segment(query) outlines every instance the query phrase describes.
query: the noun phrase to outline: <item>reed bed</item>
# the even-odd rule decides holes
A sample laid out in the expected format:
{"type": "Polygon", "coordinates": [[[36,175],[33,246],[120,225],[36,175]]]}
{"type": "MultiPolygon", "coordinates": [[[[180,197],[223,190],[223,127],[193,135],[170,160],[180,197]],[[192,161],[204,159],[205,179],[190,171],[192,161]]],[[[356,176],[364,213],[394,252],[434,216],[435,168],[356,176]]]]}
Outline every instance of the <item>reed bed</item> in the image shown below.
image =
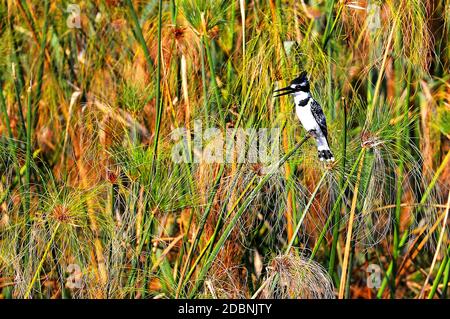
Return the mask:
{"type": "Polygon", "coordinates": [[[450,1],[429,0],[346,1],[328,0],[295,1],[275,0],[122,0],[59,1],[4,0],[0,7],[0,298],[447,298],[450,273],[448,220],[450,204],[450,1]],[[273,90],[284,86],[302,71],[308,72],[313,96],[322,106],[327,117],[330,145],[336,159],[331,165],[319,162],[315,146],[296,118],[291,97],[273,99],[273,90]],[[277,148],[251,153],[269,129],[279,133],[272,141],[277,148]]]}

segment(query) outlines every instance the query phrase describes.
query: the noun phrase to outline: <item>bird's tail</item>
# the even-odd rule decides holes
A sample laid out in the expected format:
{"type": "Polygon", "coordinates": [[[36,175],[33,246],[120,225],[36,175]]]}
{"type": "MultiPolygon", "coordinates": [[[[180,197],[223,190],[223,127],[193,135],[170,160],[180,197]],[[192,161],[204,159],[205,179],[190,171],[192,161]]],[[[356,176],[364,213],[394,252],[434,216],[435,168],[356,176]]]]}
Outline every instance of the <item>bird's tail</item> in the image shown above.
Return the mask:
{"type": "Polygon", "coordinates": [[[330,149],[324,149],[322,150],[318,150],[318,152],[319,160],[322,161],[332,162],[334,161],[334,157],[330,149]]]}
{"type": "Polygon", "coordinates": [[[317,140],[318,154],[319,160],[322,161],[332,162],[335,160],[333,155],[331,151],[326,137],[320,137],[315,140],[317,140]]]}

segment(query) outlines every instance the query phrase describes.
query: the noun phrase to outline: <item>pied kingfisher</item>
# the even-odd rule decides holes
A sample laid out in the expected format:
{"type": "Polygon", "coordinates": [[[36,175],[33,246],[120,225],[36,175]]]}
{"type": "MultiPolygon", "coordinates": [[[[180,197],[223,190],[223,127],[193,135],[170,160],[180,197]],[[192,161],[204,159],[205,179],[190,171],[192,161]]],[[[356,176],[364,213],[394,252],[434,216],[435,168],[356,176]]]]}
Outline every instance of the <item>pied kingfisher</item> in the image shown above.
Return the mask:
{"type": "Polygon", "coordinates": [[[282,92],[274,97],[282,96],[288,94],[292,94],[294,97],[295,106],[296,110],[296,114],[302,125],[309,134],[315,138],[318,150],[318,155],[321,162],[325,160],[328,162],[334,161],[334,158],[329,146],[326,119],[321,107],[311,96],[310,91],[310,87],[306,72],[302,72],[299,76],[292,81],[289,86],[281,89],[275,90],[275,92],[282,92]]]}

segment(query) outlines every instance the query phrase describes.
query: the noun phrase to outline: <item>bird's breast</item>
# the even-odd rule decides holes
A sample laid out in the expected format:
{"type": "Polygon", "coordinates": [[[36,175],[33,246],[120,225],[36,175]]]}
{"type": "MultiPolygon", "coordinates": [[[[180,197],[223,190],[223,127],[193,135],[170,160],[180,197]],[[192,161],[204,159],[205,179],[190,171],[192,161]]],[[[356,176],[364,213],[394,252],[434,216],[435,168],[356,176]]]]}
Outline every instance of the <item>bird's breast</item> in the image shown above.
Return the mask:
{"type": "Polygon", "coordinates": [[[305,130],[307,131],[314,130],[319,131],[320,129],[311,111],[310,103],[308,103],[304,106],[302,106],[298,104],[296,104],[296,114],[305,130]]]}

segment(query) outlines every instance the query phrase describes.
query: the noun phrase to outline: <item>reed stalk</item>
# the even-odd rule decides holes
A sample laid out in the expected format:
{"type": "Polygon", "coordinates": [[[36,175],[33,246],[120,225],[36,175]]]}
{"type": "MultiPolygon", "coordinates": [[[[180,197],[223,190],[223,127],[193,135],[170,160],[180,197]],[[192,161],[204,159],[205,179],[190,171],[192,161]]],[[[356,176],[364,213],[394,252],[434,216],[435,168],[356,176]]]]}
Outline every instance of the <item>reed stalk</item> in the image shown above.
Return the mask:
{"type": "Polygon", "coordinates": [[[32,290],[39,276],[43,266],[48,254],[49,253],[55,239],[55,237],[59,228],[60,224],[57,224],[54,229],[50,238],[47,244],[43,254],[41,258],[37,268],[31,281],[25,293],[24,298],[27,299],[29,298],[32,290]]]}
{"type": "Polygon", "coordinates": [[[446,227],[449,215],[450,205],[450,191],[449,191],[447,203],[447,207],[445,211],[445,214],[441,231],[435,253],[428,273],[420,293],[419,296],[420,299],[423,298],[425,290],[428,284],[429,280],[431,276],[439,255],[441,246],[443,242],[444,236],[446,232],[446,227]]]}
{"type": "Polygon", "coordinates": [[[345,246],[340,284],[339,289],[339,299],[343,299],[345,291],[346,283],[348,276],[349,257],[351,248],[352,237],[353,233],[353,225],[354,221],[357,202],[359,187],[361,180],[361,176],[362,170],[364,166],[364,161],[365,149],[363,148],[362,156],[360,161],[358,170],[357,177],[354,189],[349,218],[349,223],[347,228],[347,232],[345,246]]]}
{"type": "MultiPolygon", "coordinates": [[[[333,232],[333,237],[329,260],[329,265],[328,270],[329,274],[333,274],[334,270],[339,236],[339,232],[340,220],[342,208],[342,197],[336,202],[336,209],[337,211],[333,214],[334,216],[332,234],[333,232]]],[[[344,99],[343,102],[343,129],[341,138],[341,142],[343,146],[342,153],[342,157],[341,168],[342,174],[339,181],[340,189],[343,189],[345,184],[346,161],[347,155],[347,107],[344,99]]]]}
{"type": "Polygon", "coordinates": [[[154,140],[153,145],[153,166],[155,166],[158,155],[158,146],[160,135],[160,130],[163,112],[163,106],[161,96],[161,67],[162,59],[161,61],[162,40],[161,36],[162,24],[162,0],[159,0],[158,7],[158,50],[157,59],[156,82],[156,98],[155,103],[156,107],[155,130],[154,140]]]}

